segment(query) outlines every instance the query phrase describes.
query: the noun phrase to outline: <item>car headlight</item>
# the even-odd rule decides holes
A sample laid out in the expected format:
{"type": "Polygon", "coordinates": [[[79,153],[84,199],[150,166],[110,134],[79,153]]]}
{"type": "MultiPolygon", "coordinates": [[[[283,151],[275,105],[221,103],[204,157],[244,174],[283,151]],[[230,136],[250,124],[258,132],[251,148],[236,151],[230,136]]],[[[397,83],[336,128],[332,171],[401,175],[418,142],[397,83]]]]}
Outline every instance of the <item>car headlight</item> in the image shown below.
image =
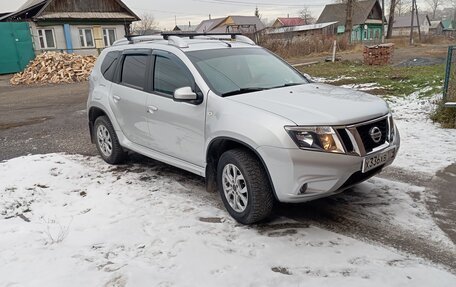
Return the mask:
{"type": "Polygon", "coordinates": [[[320,151],[336,153],[343,153],[345,152],[341,142],[338,137],[335,131],[332,127],[308,127],[286,126],[285,128],[288,133],[294,141],[298,146],[299,148],[320,151]]]}

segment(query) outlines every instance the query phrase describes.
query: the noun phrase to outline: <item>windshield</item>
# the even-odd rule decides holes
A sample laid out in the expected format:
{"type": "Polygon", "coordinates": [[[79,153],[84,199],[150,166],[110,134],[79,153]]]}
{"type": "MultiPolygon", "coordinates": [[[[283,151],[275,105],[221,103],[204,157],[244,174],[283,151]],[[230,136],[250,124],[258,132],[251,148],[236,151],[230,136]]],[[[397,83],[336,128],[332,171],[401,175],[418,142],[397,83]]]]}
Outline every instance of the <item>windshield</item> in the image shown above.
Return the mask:
{"type": "Polygon", "coordinates": [[[227,96],[275,88],[308,83],[305,77],[274,55],[263,49],[257,48],[233,48],[231,49],[224,49],[206,50],[187,52],[186,54],[196,67],[214,92],[222,96],[227,96]]]}

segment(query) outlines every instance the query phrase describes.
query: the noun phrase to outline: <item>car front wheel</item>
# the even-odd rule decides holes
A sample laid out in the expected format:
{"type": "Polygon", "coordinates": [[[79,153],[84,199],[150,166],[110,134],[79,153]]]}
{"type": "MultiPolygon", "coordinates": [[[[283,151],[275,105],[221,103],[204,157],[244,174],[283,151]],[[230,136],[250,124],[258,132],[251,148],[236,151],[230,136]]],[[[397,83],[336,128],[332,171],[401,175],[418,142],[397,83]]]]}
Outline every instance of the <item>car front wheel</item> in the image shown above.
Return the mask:
{"type": "Polygon", "coordinates": [[[223,153],[219,161],[217,169],[217,179],[218,189],[225,207],[232,217],[239,222],[243,224],[251,224],[262,220],[268,217],[272,212],[274,200],[272,189],[266,172],[257,157],[248,151],[243,149],[234,149],[223,153]]]}

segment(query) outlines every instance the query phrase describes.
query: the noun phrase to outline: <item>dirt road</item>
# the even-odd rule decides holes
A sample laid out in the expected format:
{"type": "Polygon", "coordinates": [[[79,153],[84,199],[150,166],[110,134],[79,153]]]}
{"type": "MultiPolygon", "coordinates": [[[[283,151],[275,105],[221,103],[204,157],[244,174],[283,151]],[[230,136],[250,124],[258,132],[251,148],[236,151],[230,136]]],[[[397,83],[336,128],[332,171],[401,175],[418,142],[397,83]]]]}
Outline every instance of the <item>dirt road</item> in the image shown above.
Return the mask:
{"type": "Polygon", "coordinates": [[[83,83],[35,87],[16,87],[0,86],[0,160],[8,159],[27,154],[37,154],[59,152],[88,155],[94,155],[96,150],[90,143],[86,113],[86,101],[88,93],[88,83],[83,83]]]}

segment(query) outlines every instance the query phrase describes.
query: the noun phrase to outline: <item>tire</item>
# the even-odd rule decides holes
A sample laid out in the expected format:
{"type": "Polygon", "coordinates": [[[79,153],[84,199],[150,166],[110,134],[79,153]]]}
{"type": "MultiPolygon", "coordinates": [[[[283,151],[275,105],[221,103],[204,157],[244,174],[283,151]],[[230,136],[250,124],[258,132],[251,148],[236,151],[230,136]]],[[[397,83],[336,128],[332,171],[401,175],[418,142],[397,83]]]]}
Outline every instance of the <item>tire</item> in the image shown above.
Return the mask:
{"type": "Polygon", "coordinates": [[[235,149],[224,152],[219,160],[217,171],[217,183],[218,189],[225,207],[231,216],[240,223],[246,225],[258,222],[265,219],[272,213],[274,202],[273,192],[267,174],[258,158],[249,151],[242,149],[235,149]]]}
{"type": "Polygon", "coordinates": [[[107,116],[101,116],[96,119],[94,124],[93,135],[98,152],[105,162],[115,165],[124,162],[126,157],[126,153],[121,146],[118,140],[117,136],[111,123],[107,116]]]}

